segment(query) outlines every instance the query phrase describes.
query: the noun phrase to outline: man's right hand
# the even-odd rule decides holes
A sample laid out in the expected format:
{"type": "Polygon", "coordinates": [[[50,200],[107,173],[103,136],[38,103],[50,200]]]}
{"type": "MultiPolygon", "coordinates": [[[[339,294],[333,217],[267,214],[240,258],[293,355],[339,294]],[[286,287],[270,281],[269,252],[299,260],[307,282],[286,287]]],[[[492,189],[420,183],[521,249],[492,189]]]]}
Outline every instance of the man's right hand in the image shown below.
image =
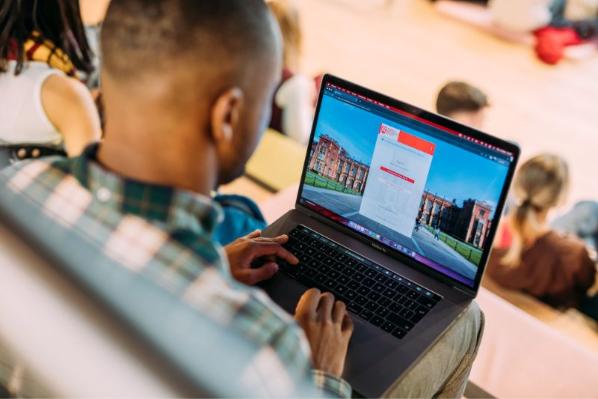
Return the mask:
{"type": "Polygon", "coordinates": [[[342,375],[344,367],[348,346],[353,330],[353,323],[343,302],[336,301],[331,293],[321,293],[318,289],[312,288],[304,293],[298,303],[295,313],[295,318],[304,331],[311,347],[313,364],[314,368],[338,377],[342,375]]]}

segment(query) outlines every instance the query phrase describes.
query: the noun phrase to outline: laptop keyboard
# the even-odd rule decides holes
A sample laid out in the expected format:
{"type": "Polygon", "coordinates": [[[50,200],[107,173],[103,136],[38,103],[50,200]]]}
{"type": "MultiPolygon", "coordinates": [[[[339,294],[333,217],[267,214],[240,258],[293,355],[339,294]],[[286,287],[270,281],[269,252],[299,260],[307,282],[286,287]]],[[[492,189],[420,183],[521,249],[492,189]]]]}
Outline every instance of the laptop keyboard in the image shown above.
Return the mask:
{"type": "Polygon", "coordinates": [[[403,277],[369,261],[304,226],[299,225],[289,233],[289,241],[283,246],[301,260],[298,266],[283,264],[282,269],[289,275],[305,284],[333,293],[336,298],[345,302],[349,310],[386,332],[400,339],[404,337],[442,298],[438,295],[403,277]]]}

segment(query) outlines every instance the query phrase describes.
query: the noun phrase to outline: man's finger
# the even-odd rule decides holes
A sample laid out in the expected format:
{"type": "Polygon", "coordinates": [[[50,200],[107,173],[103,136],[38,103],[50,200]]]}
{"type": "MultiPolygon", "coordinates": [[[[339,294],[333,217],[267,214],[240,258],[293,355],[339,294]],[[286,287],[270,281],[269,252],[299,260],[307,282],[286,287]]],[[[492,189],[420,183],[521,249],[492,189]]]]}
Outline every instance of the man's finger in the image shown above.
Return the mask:
{"type": "Polygon", "coordinates": [[[321,292],[316,288],[311,288],[304,293],[300,299],[297,305],[295,314],[299,315],[300,314],[308,317],[311,319],[315,319],[317,315],[317,310],[321,296],[321,292]]]}
{"type": "Polygon", "coordinates": [[[343,302],[339,301],[334,302],[334,307],[332,313],[332,318],[333,322],[340,324],[341,324],[347,312],[346,311],[346,306],[343,302]]]}
{"type": "Polygon", "coordinates": [[[265,237],[261,236],[256,238],[254,241],[258,242],[275,243],[283,244],[287,242],[288,242],[288,236],[286,235],[279,235],[281,236],[273,237],[265,237]]]}
{"type": "Polygon", "coordinates": [[[299,260],[290,252],[277,243],[267,242],[255,242],[251,249],[252,255],[256,258],[266,256],[276,256],[286,261],[291,264],[298,264],[299,260]]]}
{"type": "Polygon", "coordinates": [[[349,313],[345,311],[345,315],[342,321],[341,327],[341,331],[344,333],[348,334],[352,334],[354,327],[353,321],[349,313]]]}
{"type": "Polygon", "coordinates": [[[265,280],[272,278],[276,273],[279,269],[278,264],[271,262],[269,262],[258,268],[252,269],[246,269],[239,271],[238,275],[239,279],[249,285],[253,285],[265,280]]]}
{"type": "Polygon", "coordinates": [[[255,230],[255,231],[247,235],[245,238],[251,239],[255,239],[256,238],[261,237],[261,231],[259,230],[255,230]]]}
{"type": "Polygon", "coordinates": [[[324,292],[321,296],[319,305],[317,311],[319,320],[324,321],[332,321],[332,312],[334,304],[334,296],[328,292],[324,292]]]}

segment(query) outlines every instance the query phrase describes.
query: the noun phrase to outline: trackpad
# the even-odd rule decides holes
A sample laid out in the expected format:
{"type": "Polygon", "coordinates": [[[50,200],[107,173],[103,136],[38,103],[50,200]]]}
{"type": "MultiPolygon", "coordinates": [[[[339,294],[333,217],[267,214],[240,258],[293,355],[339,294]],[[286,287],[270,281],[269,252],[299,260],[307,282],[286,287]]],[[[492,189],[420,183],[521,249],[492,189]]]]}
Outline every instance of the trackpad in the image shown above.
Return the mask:
{"type": "Polygon", "coordinates": [[[283,272],[279,272],[271,279],[260,284],[259,286],[266,291],[270,298],[289,313],[294,316],[296,305],[304,292],[308,290],[308,287],[297,281],[291,278],[283,272]]]}

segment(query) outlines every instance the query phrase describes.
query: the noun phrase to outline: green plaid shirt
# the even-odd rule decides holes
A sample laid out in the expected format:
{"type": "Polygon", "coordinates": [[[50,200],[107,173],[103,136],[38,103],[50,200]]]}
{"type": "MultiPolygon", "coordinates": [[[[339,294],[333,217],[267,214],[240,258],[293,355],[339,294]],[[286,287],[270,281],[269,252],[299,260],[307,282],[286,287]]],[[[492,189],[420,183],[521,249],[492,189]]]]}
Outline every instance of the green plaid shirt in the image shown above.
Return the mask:
{"type": "MultiPolygon", "coordinates": [[[[351,388],[345,381],[316,370],[311,370],[309,346],[301,330],[290,316],[276,305],[260,290],[244,286],[234,281],[222,249],[212,239],[212,233],[222,219],[222,210],[208,198],[188,192],[126,179],[104,170],[95,160],[97,146],[92,146],[80,157],[71,159],[51,158],[20,163],[2,172],[8,188],[36,204],[50,217],[73,232],[91,239],[102,248],[105,255],[129,270],[153,281],[208,317],[243,336],[251,342],[263,348],[273,380],[278,381],[279,393],[294,392],[294,386],[309,378],[328,395],[350,398],[351,388]]],[[[0,367],[0,383],[9,379],[10,367],[0,367]]],[[[222,357],[226,358],[226,348],[222,348],[222,357]]]]}

